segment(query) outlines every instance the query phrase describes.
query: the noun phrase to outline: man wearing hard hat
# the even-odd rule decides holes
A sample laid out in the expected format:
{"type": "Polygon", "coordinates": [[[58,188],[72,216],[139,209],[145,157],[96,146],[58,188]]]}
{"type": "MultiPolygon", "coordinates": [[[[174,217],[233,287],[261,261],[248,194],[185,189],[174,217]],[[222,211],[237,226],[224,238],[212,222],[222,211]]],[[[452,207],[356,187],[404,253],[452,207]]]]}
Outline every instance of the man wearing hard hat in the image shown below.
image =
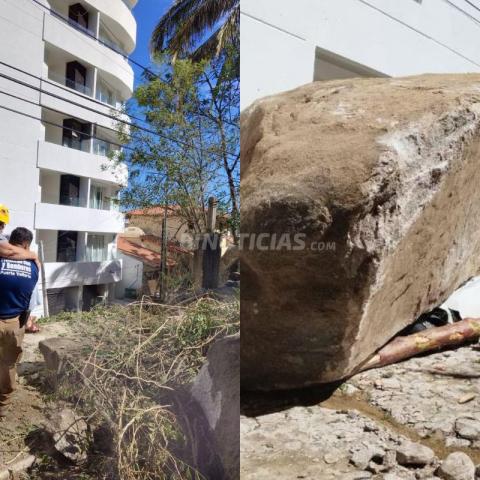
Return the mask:
{"type": "Polygon", "coordinates": [[[17,246],[13,245],[8,242],[8,237],[3,233],[6,226],[10,222],[9,212],[8,208],[4,205],[0,203],[0,258],[3,258],[19,260],[34,260],[38,264],[38,259],[36,254],[30,250],[26,250],[17,246]]]}

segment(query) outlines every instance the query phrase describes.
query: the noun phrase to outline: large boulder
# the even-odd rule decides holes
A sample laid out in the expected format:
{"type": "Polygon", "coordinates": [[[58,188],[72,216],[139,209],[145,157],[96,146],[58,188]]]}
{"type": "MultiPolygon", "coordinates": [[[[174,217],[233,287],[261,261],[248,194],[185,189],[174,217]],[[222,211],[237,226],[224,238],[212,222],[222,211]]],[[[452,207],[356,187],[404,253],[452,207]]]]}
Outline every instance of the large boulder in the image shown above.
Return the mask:
{"type": "Polygon", "coordinates": [[[395,79],[355,79],[313,83],[289,92],[259,100],[241,114],[242,183],[242,232],[252,234],[276,234],[276,238],[262,236],[252,250],[250,241],[243,242],[241,303],[242,329],[242,387],[249,389],[275,389],[299,387],[341,379],[351,374],[369,356],[422,313],[443,302],[457,287],[480,271],[480,171],[479,167],[480,75],[432,75],[395,79]],[[271,241],[276,248],[263,248],[271,241]]]}

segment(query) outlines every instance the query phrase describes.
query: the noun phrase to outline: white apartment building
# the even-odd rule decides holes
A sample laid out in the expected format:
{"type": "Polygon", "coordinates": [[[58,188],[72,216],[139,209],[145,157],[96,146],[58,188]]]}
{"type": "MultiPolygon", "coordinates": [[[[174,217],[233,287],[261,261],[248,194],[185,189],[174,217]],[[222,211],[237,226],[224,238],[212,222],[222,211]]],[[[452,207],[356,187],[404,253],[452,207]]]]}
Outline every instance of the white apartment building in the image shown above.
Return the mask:
{"type": "Polygon", "coordinates": [[[138,0],[0,0],[0,30],[2,38],[0,46],[0,202],[10,207],[11,227],[24,226],[35,231],[35,244],[44,246],[46,285],[51,313],[63,310],[88,309],[97,299],[111,294],[122,275],[122,262],[115,257],[115,236],[124,229],[124,219],[117,205],[118,191],[128,182],[126,165],[115,166],[111,159],[121,149],[115,130],[117,126],[112,109],[118,109],[133,93],[134,73],[125,56],[134,51],[136,39],[136,22],[131,11],[138,0]]]}
{"type": "Polygon", "coordinates": [[[478,40],[480,33],[480,0],[241,0],[241,108],[245,108],[258,98],[294,88],[312,81],[364,76],[405,76],[426,73],[480,72],[480,51],[478,40]]]}

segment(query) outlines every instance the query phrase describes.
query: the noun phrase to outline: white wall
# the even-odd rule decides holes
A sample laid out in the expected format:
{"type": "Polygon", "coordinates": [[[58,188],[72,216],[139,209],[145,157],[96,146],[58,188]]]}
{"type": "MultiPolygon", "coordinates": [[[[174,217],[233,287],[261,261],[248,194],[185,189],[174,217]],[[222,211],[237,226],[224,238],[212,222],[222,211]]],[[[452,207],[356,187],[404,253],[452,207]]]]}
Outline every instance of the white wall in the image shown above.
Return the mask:
{"type": "Polygon", "coordinates": [[[125,288],[133,288],[137,290],[142,289],[143,269],[143,263],[140,261],[132,257],[119,252],[118,253],[118,258],[122,260],[123,266],[122,277],[121,281],[117,284],[115,293],[117,298],[125,298],[125,288]]]}
{"type": "Polygon", "coordinates": [[[84,232],[101,233],[117,233],[123,230],[124,223],[123,214],[113,211],[84,208],[72,206],[57,205],[45,203],[37,203],[36,207],[35,224],[35,228],[47,230],[68,230],[84,232]]]}
{"type": "Polygon", "coordinates": [[[37,232],[38,242],[43,241],[44,249],[44,262],[56,262],[57,258],[57,249],[58,231],[50,230],[40,230],[37,232]]]}
{"type": "MultiPolygon", "coordinates": [[[[257,98],[293,88],[317,79],[337,78],[347,76],[361,76],[378,73],[388,76],[401,76],[425,73],[458,72],[480,72],[480,51],[477,40],[480,34],[480,12],[463,0],[424,0],[420,2],[413,0],[319,0],[275,0],[275,9],[269,0],[241,0],[241,108],[245,108],[257,98]],[[338,75],[338,67],[344,71],[342,75],[338,75]]],[[[472,0],[474,4],[480,8],[480,0],[472,0]]]]}
{"type": "MultiPolygon", "coordinates": [[[[0,108],[0,166],[1,170],[0,201],[10,207],[11,223],[7,231],[17,226],[22,226],[32,229],[34,222],[34,205],[39,196],[38,185],[39,173],[36,167],[36,145],[42,133],[40,123],[34,120],[0,108]]],[[[31,7],[32,3],[28,0],[18,0],[14,1],[0,0],[0,30],[1,34],[0,51],[0,60],[40,75],[42,70],[43,58],[43,44],[41,40],[42,24],[42,13],[31,7]]],[[[0,93],[0,106],[22,111],[35,116],[40,116],[40,108],[4,95],[0,93]]],[[[0,82],[0,89],[31,100],[38,102],[38,92],[22,87],[2,78],[0,82]]],[[[0,65],[0,72],[25,81],[32,81],[27,76],[19,74],[7,67],[0,65]]]]}

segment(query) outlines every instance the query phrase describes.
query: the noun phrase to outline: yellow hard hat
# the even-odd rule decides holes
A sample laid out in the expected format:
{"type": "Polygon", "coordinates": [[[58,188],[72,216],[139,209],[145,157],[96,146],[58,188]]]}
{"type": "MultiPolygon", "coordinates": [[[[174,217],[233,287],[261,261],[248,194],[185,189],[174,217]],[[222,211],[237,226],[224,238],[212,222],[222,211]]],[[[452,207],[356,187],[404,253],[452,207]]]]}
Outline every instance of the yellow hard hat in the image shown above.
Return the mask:
{"type": "Polygon", "coordinates": [[[0,222],[2,222],[6,224],[8,224],[10,220],[9,213],[9,208],[2,204],[0,204],[0,222]]]}

